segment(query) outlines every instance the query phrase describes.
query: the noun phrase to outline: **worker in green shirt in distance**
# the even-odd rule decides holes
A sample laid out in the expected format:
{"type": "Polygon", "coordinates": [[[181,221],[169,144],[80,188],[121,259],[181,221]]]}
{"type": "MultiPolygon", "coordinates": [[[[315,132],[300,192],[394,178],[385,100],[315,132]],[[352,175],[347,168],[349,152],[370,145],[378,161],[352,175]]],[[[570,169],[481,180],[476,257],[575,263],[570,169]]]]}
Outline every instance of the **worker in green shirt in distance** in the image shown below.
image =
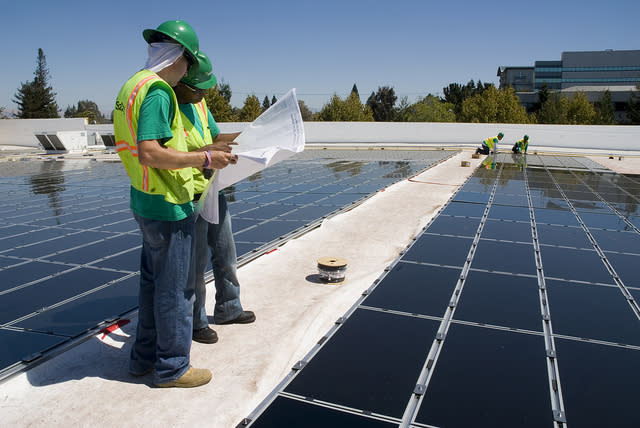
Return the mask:
{"type": "MultiPolygon", "coordinates": [[[[254,322],[256,318],[252,311],[245,311],[240,302],[240,286],[237,276],[237,258],[230,217],[225,196],[221,194],[208,196],[218,198],[218,223],[214,225],[199,215],[196,221],[195,278],[195,298],[193,316],[193,340],[202,343],[214,343],[218,341],[217,333],[209,327],[205,306],[206,298],[205,271],[210,258],[212,267],[216,292],[213,316],[214,324],[246,324],[254,322]]],[[[217,81],[209,59],[203,52],[198,52],[198,66],[191,69],[174,88],[183,120],[188,151],[195,151],[210,145],[214,150],[230,153],[233,145],[238,144],[233,141],[240,133],[221,133],[204,99],[205,90],[214,87],[217,81]]],[[[208,170],[194,169],[194,204],[198,201],[205,190],[209,179],[208,170]]]]}
{"type": "Polygon", "coordinates": [[[518,153],[522,153],[526,154],[528,149],[529,140],[529,136],[528,135],[524,135],[524,137],[516,142],[512,148],[512,151],[517,154],[518,153]]]}
{"type": "Polygon", "coordinates": [[[504,134],[500,131],[497,136],[487,138],[482,142],[482,146],[476,150],[476,154],[482,154],[487,155],[491,153],[497,153],[498,142],[503,138],[504,134]]]}

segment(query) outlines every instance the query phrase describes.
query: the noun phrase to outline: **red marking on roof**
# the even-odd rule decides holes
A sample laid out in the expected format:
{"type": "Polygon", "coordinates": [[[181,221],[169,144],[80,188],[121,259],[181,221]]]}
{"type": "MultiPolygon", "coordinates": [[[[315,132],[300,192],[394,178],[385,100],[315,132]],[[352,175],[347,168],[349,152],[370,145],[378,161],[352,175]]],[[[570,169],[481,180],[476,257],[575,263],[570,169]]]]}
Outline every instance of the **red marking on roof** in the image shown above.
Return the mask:
{"type": "Polygon", "coordinates": [[[101,341],[102,340],[109,334],[125,325],[129,323],[131,321],[128,319],[122,319],[120,320],[119,320],[115,323],[101,330],[102,334],[104,335],[101,337],[101,341]]]}

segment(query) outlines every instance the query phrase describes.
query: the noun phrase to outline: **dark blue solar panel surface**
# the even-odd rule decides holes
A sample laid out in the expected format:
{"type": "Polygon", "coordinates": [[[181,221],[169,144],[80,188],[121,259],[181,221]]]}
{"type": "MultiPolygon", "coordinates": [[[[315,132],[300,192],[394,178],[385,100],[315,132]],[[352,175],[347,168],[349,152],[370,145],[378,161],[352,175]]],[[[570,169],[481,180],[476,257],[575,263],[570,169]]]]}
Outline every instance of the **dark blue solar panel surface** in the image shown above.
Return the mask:
{"type": "Polygon", "coordinates": [[[308,364],[301,373],[285,388],[285,392],[298,395],[316,400],[327,401],[363,411],[375,413],[400,419],[406,406],[406,402],[415,385],[415,381],[425,360],[425,352],[429,347],[435,336],[438,325],[436,321],[360,309],[351,316],[348,323],[344,325],[308,364]],[[381,352],[380,346],[384,343],[386,352],[381,352]]]}
{"type": "MultiPolygon", "coordinates": [[[[42,352],[71,338],[79,337],[137,308],[140,233],[129,207],[129,180],[120,162],[101,162],[77,160],[35,160],[4,163],[0,175],[0,221],[0,321],[4,339],[2,344],[13,348],[0,357],[0,371],[23,358],[25,353],[42,352]]],[[[338,151],[306,151],[223,190],[231,213],[239,258],[267,250],[292,234],[309,230],[323,218],[361,201],[375,192],[399,180],[405,179],[451,156],[455,152],[441,151],[424,152],[338,151]]]]}
{"type": "Polygon", "coordinates": [[[640,274],[640,230],[635,222],[640,216],[640,176],[614,173],[585,158],[550,156],[498,156],[495,169],[480,167],[392,266],[376,281],[338,325],[330,330],[328,339],[312,350],[281,388],[252,414],[254,426],[279,426],[289,415],[274,416],[283,409],[283,400],[301,400],[290,411],[299,417],[301,405],[325,416],[329,409],[349,417],[379,416],[382,420],[413,427],[574,426],[640,426],[640,413],[634,408],[640,377],[640,274]],[[428,321],[426,329],[416,327],[418,322],[428,321]],[[416,361],[424,362],[417,374],[416,361]]]}
{"type": "Polygon", "coordinates": [[[544,355],[544,339],[539,336],[454,324],[449,332],[432,379],[416,418],[416,422],[443,427],[489,427],[502,425],[501,420],[505,421],[505,426],[532,427],[552,426],[553,421],[549,396],[544,355]]]}

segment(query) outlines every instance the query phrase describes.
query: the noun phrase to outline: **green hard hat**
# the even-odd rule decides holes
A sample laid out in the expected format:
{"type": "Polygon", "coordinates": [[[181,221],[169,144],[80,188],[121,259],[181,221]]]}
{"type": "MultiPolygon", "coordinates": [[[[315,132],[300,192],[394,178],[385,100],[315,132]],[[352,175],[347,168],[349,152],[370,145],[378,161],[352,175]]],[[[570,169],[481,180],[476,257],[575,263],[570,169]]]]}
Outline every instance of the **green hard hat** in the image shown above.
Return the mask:
{"type": "Polygon", "coordinates": [[[212,71],[212,65],[208,56],[201,51],[196,54],[197,60],[197,66],[190,68],[186,76],[181,79],[181,82],[200,89],[209,89],[216,85],[217,81],[216,77],[212,71]]]}
{"type": "Polygon", "coordinates": [[[500,139],[505,135],[501,132],[498,133],[498,138],[500,139]]]}
{"type": "Polygon", "coordinates": [[[524,140],[528,140],[529,138],[529,136],[528,135],[524,135],[524,140]]]}
{"type": "Polygon", "coordinates": [[[193,28],[187,23],[181,20],[173,20],[164,22],[155,29],[145,29],[143,32],[143,36],[147,43],[160,42],[165,40],[168,38],[177,42],[185,48],[187,53],[191,56],[193,65],[198,62],[196,56],[199,49],[199,40],[193,28]]]}

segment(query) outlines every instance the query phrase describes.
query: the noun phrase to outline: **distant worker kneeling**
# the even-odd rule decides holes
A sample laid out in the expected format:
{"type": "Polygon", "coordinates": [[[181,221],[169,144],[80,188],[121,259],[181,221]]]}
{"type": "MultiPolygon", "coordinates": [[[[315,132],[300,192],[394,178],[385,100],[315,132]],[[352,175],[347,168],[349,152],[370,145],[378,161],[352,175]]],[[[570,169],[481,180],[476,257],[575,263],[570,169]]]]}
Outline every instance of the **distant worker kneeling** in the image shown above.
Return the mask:
{"type": "Polygon", "coordinates": [[[512,148],[512,151],[517,154],[522,153],[526,154],[528,149],[529,140],[529,136],[528,135],[524,135],[524,137],[516,142],[512,148]]]}
{"type": "Polygon", "coordinates": [[[497,153],[498,142],[503,138],[504,134],[500,131],[497,136],[487,138],[482,142],[482,146],[476,150],[476,154],[482,154],[487,155],[491,153],[497,153]]]}

